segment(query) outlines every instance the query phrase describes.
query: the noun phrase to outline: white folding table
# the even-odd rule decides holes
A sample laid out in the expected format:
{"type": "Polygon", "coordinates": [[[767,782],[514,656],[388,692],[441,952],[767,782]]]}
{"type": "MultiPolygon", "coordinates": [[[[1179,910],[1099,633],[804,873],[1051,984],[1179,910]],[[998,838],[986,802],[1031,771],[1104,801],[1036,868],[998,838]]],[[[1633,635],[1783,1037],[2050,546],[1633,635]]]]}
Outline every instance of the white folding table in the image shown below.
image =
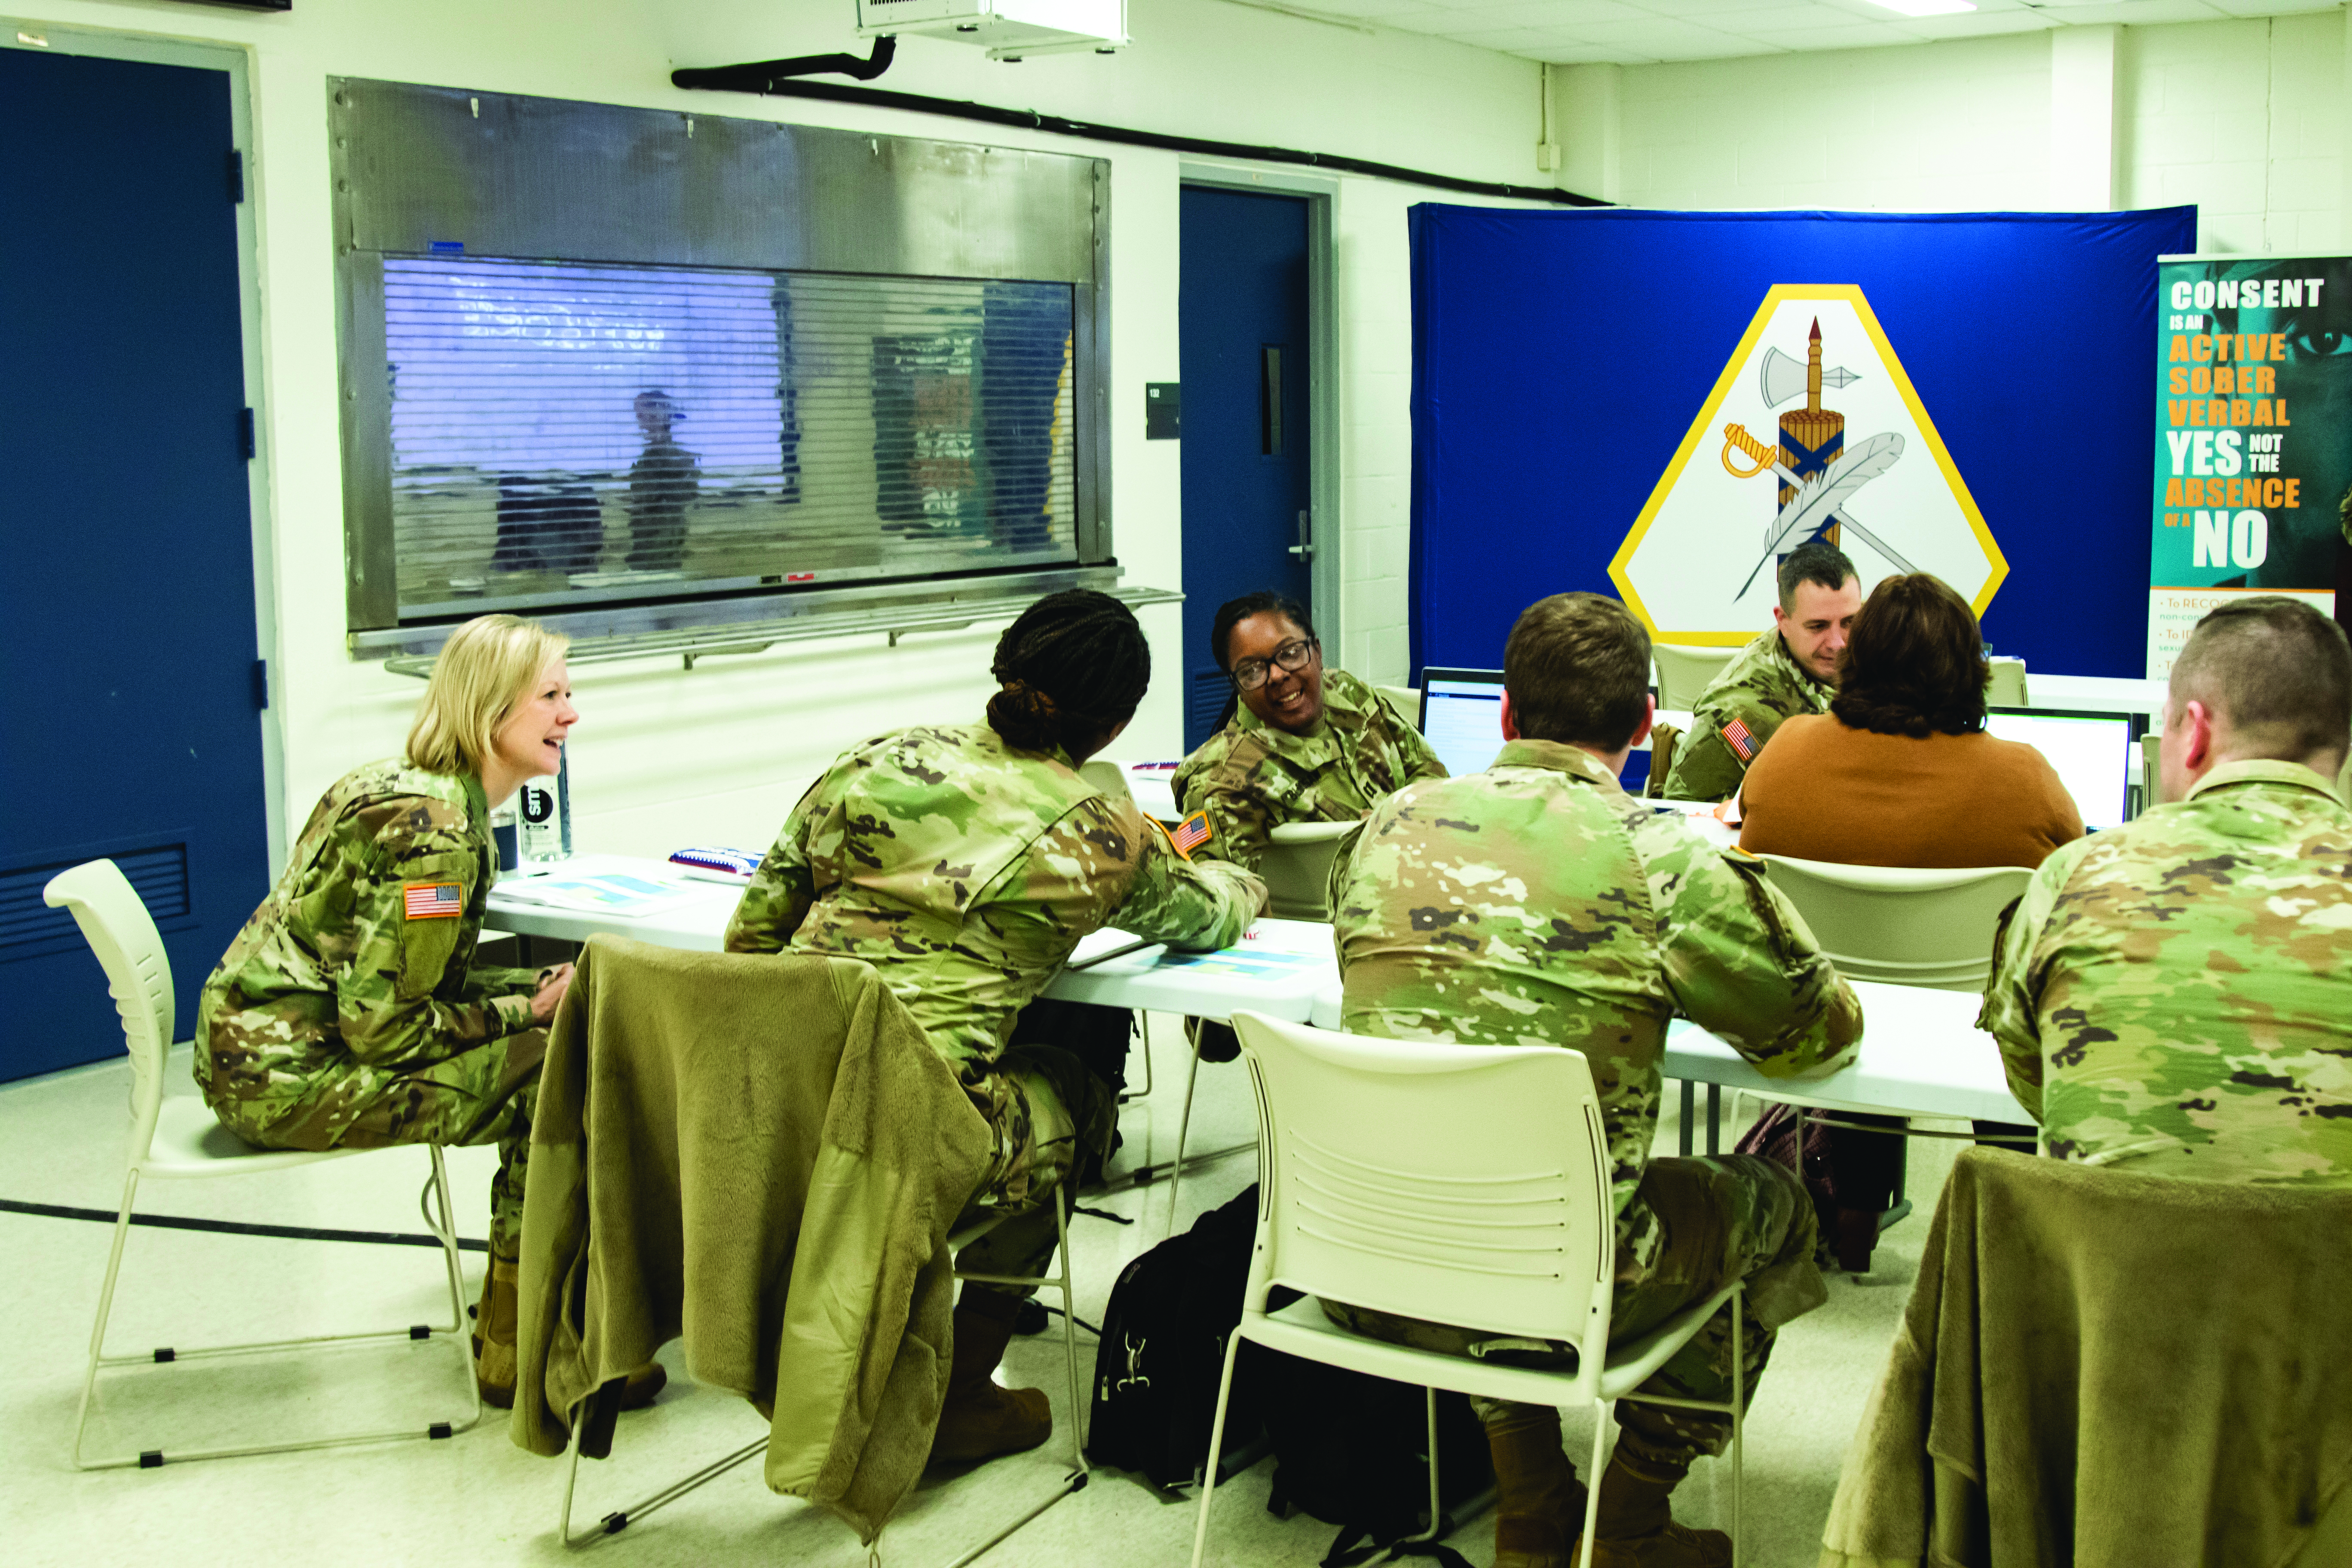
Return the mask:
{"type": "MultiPolygon", "coordinates": [[[[1044,994],[1055,999],[1145,1010],[1162,1010],[1224,1022],[1236,1010],[1250,1010],[1291,1022],[1307,1022],[1317,992],[1337,984],[1338,974],[1328,924],[1262,918],[1234,947],[1210,953],[1179,953],[1156,945],[1061,973],[1044,994]]],[[[622,856],[583,855],[565,861],[504,874],[488,897],[488,924],[499,931],[578,942],[600,931],[692,951],[719,952],[728,921],[740,897],[741,887],[687,879],[671,863],[622,856]],[[532,882],[555,874],[616,874],[667,887],[685,896],[682,901],[639,915],[543,905],[520,896],[532,882]]],[[[1071,960],[1076,966],[1136,941],[1129,933],[1108,927],[1084,939],[1071,960]]]]}
{"type": "MultiPolygon", "coordinates": [[[[2025,1123],[2032,1120],[2009,1090],[1996,1043],[1974,1026],[1981,998],[1975,994],[1870,982],[1851,982],[1864,1010],[1864,1033],[1856,1062],[1825,1077],[1799,1079],[1766,1077],[1725,1042],[1685,1018],[1670,1021],[1661,1071],[1684,1084],[1681,1152],[1693,1152],[1696,1085],[1708,1089],[1706,1152],[1718,1152],[1721,1094],[1727,1088],[1767,1099],[1833,1110],[2025,1123]]],[[[1341,1028],[1340,988],[1336,982],[1318,995],[1309,1021],[1318,1027],[1341,1028]]]]}

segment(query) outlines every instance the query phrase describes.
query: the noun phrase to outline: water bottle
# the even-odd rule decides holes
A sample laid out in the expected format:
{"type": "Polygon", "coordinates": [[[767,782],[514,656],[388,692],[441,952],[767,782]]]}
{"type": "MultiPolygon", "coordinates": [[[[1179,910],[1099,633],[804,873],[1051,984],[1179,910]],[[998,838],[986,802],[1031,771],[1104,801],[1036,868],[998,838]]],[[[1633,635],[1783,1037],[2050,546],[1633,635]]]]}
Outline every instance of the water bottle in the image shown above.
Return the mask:
{"type": "Polygon", "coordinates": [[[491,808],[489,823],[499,870],[511,871],[519,867],[517,810],[509,804],[491,808]]]}
{"type": "Polygon", "coordinates": [[[552,778],[530,779],[523,784],[516,799],[520,824],[520,854],[524,862],[545,862],[565,859],[571,853],[570,816],[568,803],[568,754],[552,778]]]}

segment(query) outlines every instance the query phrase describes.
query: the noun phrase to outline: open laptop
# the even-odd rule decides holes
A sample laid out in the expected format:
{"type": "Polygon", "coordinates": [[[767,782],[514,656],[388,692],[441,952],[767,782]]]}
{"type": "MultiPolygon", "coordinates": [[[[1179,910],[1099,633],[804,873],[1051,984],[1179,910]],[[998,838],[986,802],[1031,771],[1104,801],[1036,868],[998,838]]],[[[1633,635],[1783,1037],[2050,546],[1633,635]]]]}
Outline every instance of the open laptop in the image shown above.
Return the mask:
{"type": "Polygon", "coordinates": [[[1423,672],[1419,730],[1453,777],[1486,771],[1503,744],[1500,718],[1504,678],[1502,670],[1426,667],[1423,672]]]}
{"type": "Polygon", "coordinates": [[[2119,827],[2126,817],[2130,752],[2143,720],[2130,713],[1994,707],[1988,710],[1987,730],[1998,738],[2032,744],[2048,761],[2072,795],[2086,830],[2119,827]]]}

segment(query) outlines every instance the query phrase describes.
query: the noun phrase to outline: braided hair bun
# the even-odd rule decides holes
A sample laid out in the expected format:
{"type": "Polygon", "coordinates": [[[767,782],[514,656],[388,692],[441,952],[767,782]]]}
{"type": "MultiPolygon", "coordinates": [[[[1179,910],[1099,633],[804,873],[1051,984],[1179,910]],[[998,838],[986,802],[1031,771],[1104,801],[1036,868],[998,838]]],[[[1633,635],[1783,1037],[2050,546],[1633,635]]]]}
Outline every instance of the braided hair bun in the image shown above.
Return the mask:
{"type": "Polygon", "coordinates": [[[1131,611],[1117,599],[1095,590],[1076,589],[1051,595],[1034,603],[999,637],[991,670],[1003,686],[987,702],[987,721],[1008,744],[1021,751],[1092,752],[1108,731],[1128,721],[1149,685],[1150,648],[1131,611]]]}

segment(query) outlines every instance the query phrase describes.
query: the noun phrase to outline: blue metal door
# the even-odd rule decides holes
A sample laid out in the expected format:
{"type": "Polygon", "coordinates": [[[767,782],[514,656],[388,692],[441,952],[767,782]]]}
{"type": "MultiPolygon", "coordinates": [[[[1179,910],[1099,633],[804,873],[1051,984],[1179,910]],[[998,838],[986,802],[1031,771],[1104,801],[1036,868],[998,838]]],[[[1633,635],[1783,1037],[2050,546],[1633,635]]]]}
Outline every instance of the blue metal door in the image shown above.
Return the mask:
{"type": "Polygon", "coordinates": [[[250,425],[243,393],[236,205],[242,197],[226,71],[0,49],[0,204],[8,238],[0,249],[0,437],[7,454],[0,517],[0,1079],[21,1077],[120,1053],[123,1040],[102,974],[68,916],[41,905],[41,887],[55,871],[98,855],[112,857],[139,889],[163,935],[177,987],[176,1038],[191,1032],[197,989],[268,885],[247,466],[250,425]]]}
{"type": "Polygon", "coordinates": [[[1231,693],[1207,644],[1211,624],[1220,604],[1247,592],[1272,589],[1311,605],[1306,514],[1309,507],[1307,202],[1303,198],[1188,185],[1181,190],[1180,309],[1186,749],[1195,748],[1212,733],[1231,693]]]}

